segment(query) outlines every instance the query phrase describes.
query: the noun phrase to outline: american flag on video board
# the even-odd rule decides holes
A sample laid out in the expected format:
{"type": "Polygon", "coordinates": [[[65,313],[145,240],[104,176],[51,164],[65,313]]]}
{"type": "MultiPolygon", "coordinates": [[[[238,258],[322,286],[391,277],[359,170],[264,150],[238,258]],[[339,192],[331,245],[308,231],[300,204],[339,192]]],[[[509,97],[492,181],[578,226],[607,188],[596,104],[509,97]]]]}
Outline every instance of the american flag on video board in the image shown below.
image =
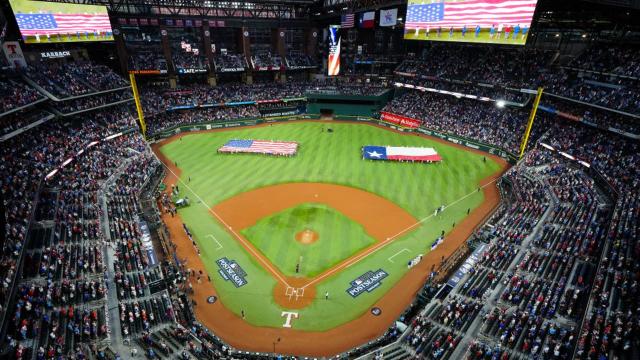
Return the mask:
{"type": "Polygon", "coordinates": [[[19,13],[15,16],[21,32],[23,36],[36,35],[65,34],[81,32],[89,32],[93,33],[95,31],[103,33],[111,32],[111,25],[109,19],[108,14],[78,14],[46,13],[38,13],[32,14],[19,13]]]}
{"type": "Polygon", "coordinates": [[[528,25],[532,22],[537,0],[476,0],[460,1],[424,0],[420,3],[416,2],[410,3],[407,11],[406,28],[447,27],[461,28],[465,25],[487,27],[500,24],[507,25],[528,25]]]}
{"type": "Polygon", "coordinates": [[[230,140],[218,150],[219,152],[236,153],[247,153],[274,154],[277,155],[292,155],[296,153],[298,145],[298,143],[294,142],[271,141],[257,140],[230,140]]]}

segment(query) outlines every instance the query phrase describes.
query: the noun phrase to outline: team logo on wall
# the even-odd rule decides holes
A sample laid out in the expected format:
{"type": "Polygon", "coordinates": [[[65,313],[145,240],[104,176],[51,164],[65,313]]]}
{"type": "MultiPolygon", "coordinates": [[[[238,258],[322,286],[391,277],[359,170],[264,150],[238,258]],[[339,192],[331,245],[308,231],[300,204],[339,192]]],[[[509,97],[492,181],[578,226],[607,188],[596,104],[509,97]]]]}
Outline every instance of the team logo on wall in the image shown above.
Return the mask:
{"type": "Polygon", "coordinates": [[[360,276],[356,279],[351,282],[351,286],[346,290],[351,296],[355,298],[364,292],[370,292],[377,288],[381,285],[381,281],[389,275],[383,269],[379,269],[375,271],[369,271],[360,276]]]}
{"type": "Polygon", "coordinates": [[[230,281],[238,288],[243,286],[247,284],[247,279],[246,281],[247,274],[241,267],[241,266],[234,261],[223,257],[223,258],[216,260],[216,262],[219,268],[218,272],[222,277],[226,281],[230,281]]]}

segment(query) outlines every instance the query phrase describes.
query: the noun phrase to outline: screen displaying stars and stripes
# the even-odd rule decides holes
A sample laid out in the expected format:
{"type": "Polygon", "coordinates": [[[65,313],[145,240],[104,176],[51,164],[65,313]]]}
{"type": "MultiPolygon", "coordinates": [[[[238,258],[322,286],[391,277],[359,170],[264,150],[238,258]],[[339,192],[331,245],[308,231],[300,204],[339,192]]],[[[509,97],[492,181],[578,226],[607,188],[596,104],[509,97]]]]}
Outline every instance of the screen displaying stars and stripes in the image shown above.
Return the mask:
{"type": "Polygon", "coordinates": [[[525,45],[534,16],[538,0],[409,0],[407,8],[404,38],[410,40],[452,41],[525,45]]]}
{"type": "Polygon", "coordinates": [[[477,26],[486,27],[502,25],[523,26],[531,24],[535,10],[537,0],[466,0],[460,1],[428,0],[414,1],[409,2],[406,19],[406,27],[411,28],[431,26],[433,28],[440,27],[447,28],[451,27],[460,28],[465,26],[472,28],[477,26]]]}
{"type": "Polygon", "coordinates": [[[53,41],[97,41],[112,40],[112,29],[107,9],[103,6],[83,5],[59,3],[53,3],[25,0],[12,0],[10,1],[20,32],[26,43],[53,41]]]}

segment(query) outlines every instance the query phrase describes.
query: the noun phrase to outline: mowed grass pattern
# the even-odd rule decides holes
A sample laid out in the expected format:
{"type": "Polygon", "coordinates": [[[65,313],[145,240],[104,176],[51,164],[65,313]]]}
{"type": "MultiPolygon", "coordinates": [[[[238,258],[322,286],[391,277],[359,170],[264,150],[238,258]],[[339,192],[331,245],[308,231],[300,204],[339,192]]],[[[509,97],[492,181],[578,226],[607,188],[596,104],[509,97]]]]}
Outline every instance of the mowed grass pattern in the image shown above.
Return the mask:
{"type": "Polygon", "coordinates": [[[396,203],[417,218],[427,216],[438,206],[452,202],[473,191],[477,186],[478,181],[498,170],[500,166],[492,161],[482,162],[482,156],[431,140],[416,136],[398,134],[384,129],[366,125],[343,123],[314,123],[304,122],[279,124],[265,127],[235,129],[229,131],[184,135],[182,141],[176,141],[162,147],[161,151],[177,164],[182,171],[182,179],[192,178],[188,185],[211,206],[238,193],[278,183],[297,182],[324,182],[352,186],[378,194],[396,203]],[[420,164],[361,160],[361,147],[365,145],[381,145],[434,147],[445,160],[440,164],[420,164]],[[244,154],[217,154],[216,150],[230,139],[251,139],[296,141],[300,143],[299,154],[291,158],[244,154]],[[334,133],[321,132],[326,127],[334,128],[334,133]]]}
{"type": "Polygon", "coordinates": [[[320,204],[304,204],[283,211],[260,220],[254,225],[241,231],[242,235],[246,238],[270,260],[285,275],[295,277],[312,277],[330,268],[336,264],[375,242],[365,231],[363,227],[336,210],[328,206],[320,204]],[[295,238],[296,234],[307,229],[314,231],[319,235],[318,240],[310,244],[299,243],[295,238]],[[299,272],[296,272],[296,267],[299,262],[299,272]]]}
{"type": "Polygon", "coordinates": [[[296,329],[314,331],[326,330],[349,321],[363,314],[407,272],[407,262],[418,255],[428,253],[432,242],[444,231],[448,232],[467,215],[467,209],[473,209],[482,203],[484,196],[477,189],[479,181],[497,172],[501,167],[489,158],[484,163],[482,155],[428,138],[403,134],[364,124],[310,121],[283,123],[268,126],[184,135],[181,139],[162,146],[160,150],[181,169],[180,197],[187,196],[193,200],[191,206],[179,209],[180,217],[190,228],[201,251],[201,256],[222,303],[237,315],[244,311],[248,322],[258,326],[282,327],[281,313],[284,309],[274,302],[271,295],[277,281],[212,215],[207,209],[228,198],[249,190],[280,183],[301,182],[320,182],[347,185],[375,193],[399,205],[419,220],[429,217],[415,229],[404,234],[383,248],[317,285],[317,294],[331,293],[331,301],[314,301],[309,307],[299,310],[299,318],[294,325],[296,329]],[[422,146],[435,148],[445,161],[439,164],[430,164],[366,161],[361,158],[361,148],[365,145],[422,146]],[[298,155],[289,158],[242,154],[219,154],[215,151],[230,139],[257,139],[295,141],[300,143],[298,155]],[[382,268],[390,274],[375,291],[353,298],[345,292],[351,281],[366,272],[382,268]],[[248,285],[238,289],[218,276],[215,261],[224,256],[238,262],[248,274],[248,285]],[[443,204],[450,205],[441,216],[431,217],[435,208],[443,204]],[[322,130],[329,127],[333,128],[333,134],[322,130]]]}

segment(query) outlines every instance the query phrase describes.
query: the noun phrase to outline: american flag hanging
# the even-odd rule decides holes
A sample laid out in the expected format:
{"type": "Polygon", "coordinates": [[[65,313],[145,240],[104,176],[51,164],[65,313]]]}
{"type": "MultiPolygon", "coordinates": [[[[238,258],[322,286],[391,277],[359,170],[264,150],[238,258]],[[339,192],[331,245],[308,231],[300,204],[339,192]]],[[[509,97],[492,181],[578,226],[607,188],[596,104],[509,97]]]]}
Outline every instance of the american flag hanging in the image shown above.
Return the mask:
{"type": "Polygon", "coordinates": [[[341,51],[340,49],[341,45],[341,41],[339,33],[339,26],[331,26],[329,29],[329,45],[328,68],[328,76],[335,76],[339,75],[340,69],[340,55],[341,51]]]}
{"type": "Polygon", "coordinates": [[[341,20],[341,27],[344,28],[353,28],[355,25],[355,16],[352,12],[351,14],[346,14],[342,15],[341,20]]]}

